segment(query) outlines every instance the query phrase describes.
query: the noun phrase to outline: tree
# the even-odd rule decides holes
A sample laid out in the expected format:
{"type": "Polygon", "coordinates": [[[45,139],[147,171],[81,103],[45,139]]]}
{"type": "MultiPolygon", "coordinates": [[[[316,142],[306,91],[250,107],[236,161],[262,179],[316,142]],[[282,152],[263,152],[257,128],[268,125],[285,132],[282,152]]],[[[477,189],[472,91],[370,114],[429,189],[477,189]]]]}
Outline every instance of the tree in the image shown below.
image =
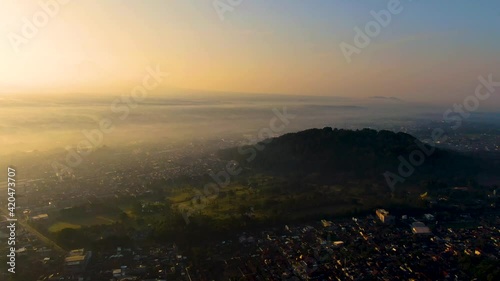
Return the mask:
{"type": "Polygon", "coordinates": [[[120,215],[120,219],[122,223],[128,222],[130,218],[127,213],[123,212],[120,215]]]}

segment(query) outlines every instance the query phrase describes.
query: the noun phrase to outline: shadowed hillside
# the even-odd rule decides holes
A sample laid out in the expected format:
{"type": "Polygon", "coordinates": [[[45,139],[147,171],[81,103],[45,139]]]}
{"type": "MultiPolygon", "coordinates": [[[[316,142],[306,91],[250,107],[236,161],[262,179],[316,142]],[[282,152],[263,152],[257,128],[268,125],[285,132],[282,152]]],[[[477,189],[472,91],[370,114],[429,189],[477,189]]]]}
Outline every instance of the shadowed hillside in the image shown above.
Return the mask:
{"type": "Polygon", "coordinates": [[[446,181],[456,181],[467,178],[475,177],[478,171],[478,167],[474,158],[455,152],[434,148],[421,142],[409,134],[367,129],[354,131],[339,129],[326,128],[312,129],[296,133],[287,134],[270,140],[266,140],[256,145],[230,149],[221,151],[222,158],[236,160],[244,167],[254,172],[303,177],[314,173],[321,182],[340,182],[353,179],[371,179],[375,181],[385,181],[383,174],[387,171],[398,174],[401,156],[406,160],[413,151],[434,150],[429,155],[425,155],[425,161],[420,165],[415,165],[415,171],[405,183],[431,179],[438,179],[446,181]]]}

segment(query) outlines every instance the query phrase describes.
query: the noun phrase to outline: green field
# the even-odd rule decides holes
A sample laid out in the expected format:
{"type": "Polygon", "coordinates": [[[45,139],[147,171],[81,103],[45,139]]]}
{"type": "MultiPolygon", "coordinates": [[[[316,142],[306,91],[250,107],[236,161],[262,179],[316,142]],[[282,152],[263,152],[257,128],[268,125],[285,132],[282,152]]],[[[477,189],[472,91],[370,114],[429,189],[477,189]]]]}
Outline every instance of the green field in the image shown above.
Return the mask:
{"type": "Polygon", "coordinates": [[[115,223],[116,219],[110,217],[104,216],[91,216],[87,217],[83,217],[71,219],[67,219],[55,222],[47,228],[51,232],[56,232],[60,231],[65,228],[78,229],[85,226],[100,225],[109,225],[115,223]]]}
{"type": "Polygon", "coordinates": [[[55,233],[67,228],[76,229],[78,229],[82,227],[79,225],[66,222],[57,222],[53,224],[48,228],[49,232],[55,233]]]}

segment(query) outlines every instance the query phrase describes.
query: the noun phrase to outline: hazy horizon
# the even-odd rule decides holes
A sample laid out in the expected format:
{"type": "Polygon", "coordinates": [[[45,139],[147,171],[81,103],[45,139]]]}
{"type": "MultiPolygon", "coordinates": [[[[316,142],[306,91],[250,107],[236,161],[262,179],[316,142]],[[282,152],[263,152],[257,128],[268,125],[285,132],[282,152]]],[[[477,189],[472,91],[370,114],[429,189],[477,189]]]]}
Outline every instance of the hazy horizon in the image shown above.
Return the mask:
{"type": "MultiPolygon", "coordinates": [[[[22,151],[60,149],[77,146],[80,141],[86,139],[84,133],[100,128],[100,122],[104,119],[110,119],[115,128],[104,136],[103,145],[120,146],[141,142],[154,143],[170,143],[203,139],[242,138],[246,134],[256,134],[258,130],[268,125],[273,116],[273,109],[284,110],[297,116],[286,128],[283,133],[323,127],[354,128],[370,127],[384,129],[394,125],[404,126],[419,121],[442,121],[444,111],[452,106],[430,106],[425,104],[411,103],[392,98],[375,97],[367,98],[327,97],[265,95],[235,95],[209,96],[195,92],[186,97],[181,96],[175,97],[152,94],[139,103],[125,104],[119,95],[111,96],[66,96],[55,98],[48,96],[25,97],[19,95],[14,98],[0,97],[0,130],[2,134],[0,140],[0,154],[8,154],[22,151]]],[[[500,120],[494,112],[486,113],[489,121],[498,124],[500,120]]],[[[473,114],[470,120],[481,120],[481,110],[473,114]]]]}

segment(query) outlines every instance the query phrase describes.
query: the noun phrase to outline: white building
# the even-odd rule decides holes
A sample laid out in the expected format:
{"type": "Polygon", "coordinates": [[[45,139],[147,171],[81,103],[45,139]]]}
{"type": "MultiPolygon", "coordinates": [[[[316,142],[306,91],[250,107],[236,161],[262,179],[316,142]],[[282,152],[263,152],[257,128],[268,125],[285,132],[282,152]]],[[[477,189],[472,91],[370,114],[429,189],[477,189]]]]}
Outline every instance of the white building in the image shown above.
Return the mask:
{"type": "Polygon", "coordinates": [[[431,234],[431,232],[430,228],[425,225],[424,223],[420,222],[415,222],[411,225],[412,233],[415,234],[431,234]]]}

